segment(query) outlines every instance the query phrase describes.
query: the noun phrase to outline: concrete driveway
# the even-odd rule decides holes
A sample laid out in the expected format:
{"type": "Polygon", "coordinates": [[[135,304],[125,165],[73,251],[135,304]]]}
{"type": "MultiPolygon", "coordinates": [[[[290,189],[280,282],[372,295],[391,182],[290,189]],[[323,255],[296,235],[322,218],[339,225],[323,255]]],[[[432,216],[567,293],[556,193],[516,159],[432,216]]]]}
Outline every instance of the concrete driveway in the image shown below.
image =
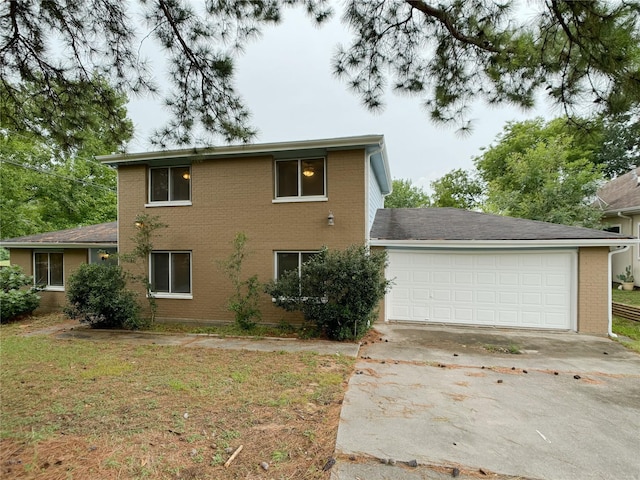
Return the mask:
{"type": "Polygon", "coordinates": [[[610,339],[569,333],[516,332],[486,329],[391,324],[376,326],[381,335],[375,342],[364,345],[344,401],[336,446],[338,460],[331,477],[335,480],[375,479],[472,478],[595,479],[640,479],[640,357],[610,339]],[[520,354],[505,353],[512,347],[518,348],[520,354]]]}

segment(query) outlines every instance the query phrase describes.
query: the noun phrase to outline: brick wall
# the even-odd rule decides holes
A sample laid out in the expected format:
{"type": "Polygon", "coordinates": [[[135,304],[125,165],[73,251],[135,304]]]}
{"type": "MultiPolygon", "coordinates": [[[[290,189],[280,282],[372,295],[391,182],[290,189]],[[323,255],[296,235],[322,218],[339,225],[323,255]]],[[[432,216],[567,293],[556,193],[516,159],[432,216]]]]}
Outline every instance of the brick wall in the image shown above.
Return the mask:
{"type": "MultiPolygon", "coordinates": [[[[73,274],[80,264],[88,262],[88,249],[63,249],[64,284],[67,285],[69,277],[73,274]]],[[[64,291],[45,291],[40,292],[41,301],[36,313],[42,313],[61,310],[66,303],[66,296],[64,291]]],[[[21,266],[24,273],[30,275],[34,275],[33,266],[33,249],[22,249],[12,248],[10,251],[10,260],[12,264],[21,266]]]]}
{"type": "Polygon", "coordinates": [[[608,280],[608,247],[584,247],[579,249],[578,262],[578,331],[584,333],[606,335],[608,327],[608,291],[610,287],[608,280]]]}
{"type": "MultiPolygon", "coordinates": [[[[244,276],[256,274],[263,283],[274,276],[274,250],[319,250],[324,244],[330,248],[344,248],[350,245],[364,243],[366,234],[365,175],[365,155],[363,149],[327,153],[327,201],[309,202],[274,203],[274,160],[269,156],[245,158],[206,160],[192,164],[192,206],[145,207],[147,174],[146,166],[120,166],[118,171],[119,185],[119,248],[121,253],[131,252],[133,245],[131,239],[135,234],[134,220],[137,214],[157,215],[169,228],[159,230],[154,245],[154,250],[190,250],[192,254],[192,299],[158,299],[158,318],[188,321],[233,321],[233,314],[227,311],[226,302],[232,292],[229,280],[221,273],[218,263],[232,253],[231,243],[237,232],[244,232],[248,237],[249,254],[243,266],[244,276]],[[327,226],[328,211],[334,212],[335,226],[327,226]]],[[[301,318],[273,306],[270,297],[264,294],[260,306],[264,323],[277,323],[282,320],[298,322],[301,318]]]]}

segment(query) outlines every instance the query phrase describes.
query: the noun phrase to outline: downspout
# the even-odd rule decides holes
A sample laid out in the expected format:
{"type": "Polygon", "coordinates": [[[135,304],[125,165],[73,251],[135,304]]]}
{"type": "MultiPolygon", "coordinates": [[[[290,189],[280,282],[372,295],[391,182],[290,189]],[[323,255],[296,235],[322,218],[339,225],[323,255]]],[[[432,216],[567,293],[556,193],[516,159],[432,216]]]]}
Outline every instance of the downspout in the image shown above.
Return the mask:
{"type": "Polygon", "coordinates": [[[608,294],[608,336],[611,338],[617,338],[617,335],[612,332],[612,293],[611,289],[612,281],[612,256],[626,251],[630,249],[630,245],[627,245],[619,249],[610,251],[608,255],[608,279],[609,283],[608,294]]]}

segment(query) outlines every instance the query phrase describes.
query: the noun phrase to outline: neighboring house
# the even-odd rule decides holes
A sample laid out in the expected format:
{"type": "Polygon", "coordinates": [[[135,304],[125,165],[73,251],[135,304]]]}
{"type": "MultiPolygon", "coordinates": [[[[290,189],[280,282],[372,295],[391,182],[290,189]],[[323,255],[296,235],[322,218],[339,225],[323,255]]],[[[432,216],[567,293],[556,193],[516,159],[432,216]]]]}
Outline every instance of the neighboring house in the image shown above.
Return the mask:
{"type": "MultiPolygon", "coordinates": [[[[605,335],[610,331],[610,260],[638,241],[628,235],[485,214],[449,208],[383,209],[384,196],[391,192],[391,180],[383,135],[373,135],[330,139],[100,156],[100,161],[118,168],[118,249],[121,254],[133,251],[137,217],[141,214],[155,216],[168,227],[158,230],[148,264],[159,320],[198,323],[234,320],[226,305],[234,289],[219,265],[232,254],[232,240],[241,231],[249,238],[242,276],[257,275],[261,282],[276,278],[284,271],[296,268],[324,246],[337,250],[361,243],[389,250],[387,276],[394,283],[380,310],[381,320],[460,324],[476,326],[558,329],[605,335]]],[[[46,276],[50,290],[62,290],[67,274],[81,261],[92,261],[92,253],[113,244],[88,233],[84,242],[72,241],[73,230],[37,236],[0,242],[11,250],[11,260],[43,280],[46,276]]],[[[301,316],[278,309],[266,294],[260,304],[263,323],[300,322],[301,316]]],[[[90,232],[95,226],[77,230],[90,232]]]]}
{"type": "Polygon", "coordinates": [[[636,244],[637,240],[621,234],[448,208],[422,208],[418,209],[386,209],[378,211],[371,233],[370,245],[387,248],[389,255],[387,278],[394,278],[394,285],[385,300],[384,320],[500,327],[518,327],[569,330],[603,335],[610,332],[610,259],[617,251],[622,256],[626,245],[636,244]]]}
{"type": "Polygon", "coordinates": [[[35,283],[45,288],[41,293],[41,301],[38,311],[46,311],[59,310],[65,303],[65,287],[69,277],[78,266],[83,263],[108,262],[113,261],[113,255],[117,250],[117,222],[107,223],[15,238],[0,242],[0,246],[9,249],[11,264],[20,265],[25,273],[34,277],[35,283]]]}
{"type": "MultiPolygon", "coordinates": [[[[608,231],[634,236],[640,236],[640,177],[640,168],[636,168],[606,183],[597,193],[597,204],[603,211],[603,221],[607,226],[608,231]]],[[[617,281],[617,276],[624,273],[627,266],[631,265],[634,273],[635,285],[640,287],[640,249],[636,246],[624,253],[613,258],[613,280],[617,281]]]]}

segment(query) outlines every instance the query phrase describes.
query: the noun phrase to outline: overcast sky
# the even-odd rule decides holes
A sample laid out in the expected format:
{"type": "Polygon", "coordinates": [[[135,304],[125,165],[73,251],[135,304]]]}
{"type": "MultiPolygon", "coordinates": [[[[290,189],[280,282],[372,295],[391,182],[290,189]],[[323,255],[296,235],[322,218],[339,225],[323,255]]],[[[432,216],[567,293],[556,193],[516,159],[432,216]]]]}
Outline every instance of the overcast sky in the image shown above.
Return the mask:
{"type": "MultiPolygon", "coordinates": [[[[315,28],[300,8],[286,11],[283,23],[265,30],[263,36],[249,45],[244,54],[238,58],[236,65],[236,86],[252,113],[252,126],[260,131],[255,142],[273,142],[384,133],[393,178],[406,178],[426,189],[433,180],[456,168],[470,169],[473,165],[472,158],[480,154],[482,148],[490,145],[508,120],[518,121],[539,116],[553,118],[555,110],[541,103],[534,111],[525,112],[515,107],[489,108],[478,102],[470,113],[475,127],[470,135],[461,136],[452,128],[432,124],[417,98],[388,94],[385,99],[386,107],[382,113],[374,114],[365,109],[357,96],[349,91],[344,83],[331,75],[331,59],[337,44],[348,40],[348,34],[338,15],[321,28],[315,28]]],[[[146,140],[153,128],[161,126],[168,116],[157,100],[135,100],[129,103],[129,114],[136,126],[136,138],[130,146],[131,152],[152,149],[146,140]]],[[[161,72],[156,72],[156,81],[161,82],[161,72]]]]}

